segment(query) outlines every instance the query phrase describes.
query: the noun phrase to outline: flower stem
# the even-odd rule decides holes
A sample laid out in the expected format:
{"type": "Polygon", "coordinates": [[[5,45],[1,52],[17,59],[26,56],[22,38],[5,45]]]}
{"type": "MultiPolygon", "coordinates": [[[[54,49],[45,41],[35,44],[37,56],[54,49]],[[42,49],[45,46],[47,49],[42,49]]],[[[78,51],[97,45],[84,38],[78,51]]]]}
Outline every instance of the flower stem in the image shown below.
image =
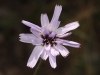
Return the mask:
{"type": "Polygon", "coordinates": [[[39,68],[41,64],[42,60],[43,59],[40,59],[39,64],[37,66],[35,71],[33,75],[36,75],[39,68]]]}

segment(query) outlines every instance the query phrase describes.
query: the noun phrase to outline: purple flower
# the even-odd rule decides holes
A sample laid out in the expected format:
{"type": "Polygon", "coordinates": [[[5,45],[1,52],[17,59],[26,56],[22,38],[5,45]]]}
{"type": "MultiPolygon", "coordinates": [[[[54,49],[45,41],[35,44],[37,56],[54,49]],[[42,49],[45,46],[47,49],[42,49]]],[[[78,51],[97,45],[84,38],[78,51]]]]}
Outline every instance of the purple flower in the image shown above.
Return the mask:
{"type": "Polygon", "coordinates": [[[49,23],[49,20],[47,14],[41,14],[41,27],[38,26],[34,24],[24,20],[22,20],[22,23],[29,27],[30,27],[30,32],[31,30],[32,34],[25,34],[23,33],[19,35],[21,37],[19,37],[21,42],[28,43],[32,43],[30,44],[36,45],[32,53],[31,54],[27,64],[28,67],[33,68],[36,64],[40,56],[43,60],[47,60],[45,59],[49,58],[49,61],[52,68],[56,68],[57,64],[56,63],[56,56],[60,54],[64,57],[68,56],[69,52],[67,48],[64,47],[64,45],[67,46],[78,48],[80,47],[80,44],[76,42],[65,40],[61,39],[70,35],[71,35],[71,32],[68,31],[76,29],[79,25],[80,24],[76,21],[77,22],[74,22],[67,24],[63,27],[58,28],[60,24],[60,21],[58,20],[61,12],[62,10],[62,6],[60,5],[56,5],[55,8],[52,20],[49,23]]]}

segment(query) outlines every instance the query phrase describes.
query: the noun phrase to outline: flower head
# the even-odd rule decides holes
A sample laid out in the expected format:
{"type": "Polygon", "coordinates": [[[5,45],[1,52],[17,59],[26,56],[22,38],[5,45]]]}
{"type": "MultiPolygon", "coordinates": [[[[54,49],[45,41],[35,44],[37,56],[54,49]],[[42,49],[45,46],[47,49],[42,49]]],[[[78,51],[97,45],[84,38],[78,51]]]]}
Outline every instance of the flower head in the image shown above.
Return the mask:
{"type": "Polygon", "coordinates": [[[19,35],[21,37],[19,37],[21,42],[28,43],[32,43],[30,44],[36,45],[29,58],[27,65],[28,67],[33,68],[36,64],[40,56],[43,60],[47,60],[45,59],[49,58],[49,61],[52,68],[56,68],[57,64],[56,66],[56,56],[61,54],[64,57],[68,56],[69,52],[67,48],[64,47],[64,45],[67,46],[76,47],[74,48],[79,48],[80,46],[80,44],[76,42],[65,40],[61,39],[70,35],[71,35],[71,32],[68,31],[76,29],[79,25],[80,24],[76,21],[77,22],[74,22],[67,24],[63,27],[58,28],[60,24],[59,17],[62,10],[62,6],[60,5],[56,5],[55,7],[53,16],[51,21],[49,23],[49,20],[47,14],[41,14],[41,27],[38,26],[34,24],[24,20],[22,20],[22,23],[29,27],[30,27],[30,31],[33,33],[29,34],[25,34],[23,33],[19,35]]]}

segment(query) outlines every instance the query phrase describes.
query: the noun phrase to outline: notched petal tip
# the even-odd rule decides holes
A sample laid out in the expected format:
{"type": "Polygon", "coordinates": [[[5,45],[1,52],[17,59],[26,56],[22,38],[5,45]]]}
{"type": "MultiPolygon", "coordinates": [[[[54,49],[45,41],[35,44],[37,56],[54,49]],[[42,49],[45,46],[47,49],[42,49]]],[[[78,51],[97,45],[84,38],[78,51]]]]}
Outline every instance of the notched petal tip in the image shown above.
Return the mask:
{"type": "Polygon", "coordinates": [[[77,26],[81,26],[79,24],[79,21],[78,21],[73,22],[77,24],[77,26]]]}
{"type": "Polygon", "coordinates": [[[20,33],[22,34],[19,34],[19,38],[20,40],[24,38],[23,37],[26,35],[24,33],[20,33]]]}
{"type": "Polygon", "coordinates": [[[30,67],[28,63],[27,65],[28,66],[26,67],[33,68],[31,65],[30,67]]]}
{"type": "Polygon", "coordinates": [[[34,68],[36,64],[36,60],[35,62],[29,62],[27,63],[27,67],[32,68],[34,68]]]}
{"type": "Polygon", "coordinates": [[[26,34],[22,33],[18,35],[20,36],[19,37],[23,36],[24,35],[26,34]]]}
{"type": "Polygon", "coordinates": [[[56,61],[56,57],[55,57],[51,55],[49,55],[49,61],[52,68],[56,68],[57,66],[56,61]]]}
{"type": "Polygon", "coordinates": [[[62,9],[62,6],[58,4],[57,3],[55,7],[61,7],[62,9]]]}
{"type": "Polygon", "coordinates": [[[52,66],[50,66],[54,69],[58,66],[56,65],[52,66]]]}
{"type": "Polygon", "coordinates": [[[51,67],[54,69],[58,66],[53,66],[55,67],[51,67]]]}
{"type": "Polygon", "coordinates": [[[80,45],[82,44],[78,43],[78,47],[76,48],[81,48],[80,45]]]}
{"type": "Polygon", "coordinates": [[[19,35],[19,41],[26,43],[32,43],[32,40],[36,37],[32,34],[26,34],[22,33],[20,34],[19,35]]]}
{"type": "Polygon", "coordinates": [[[67,51],[69,52],[64,56],[62,57],[66,58],[69,54],[71,52],[67,51]]]}

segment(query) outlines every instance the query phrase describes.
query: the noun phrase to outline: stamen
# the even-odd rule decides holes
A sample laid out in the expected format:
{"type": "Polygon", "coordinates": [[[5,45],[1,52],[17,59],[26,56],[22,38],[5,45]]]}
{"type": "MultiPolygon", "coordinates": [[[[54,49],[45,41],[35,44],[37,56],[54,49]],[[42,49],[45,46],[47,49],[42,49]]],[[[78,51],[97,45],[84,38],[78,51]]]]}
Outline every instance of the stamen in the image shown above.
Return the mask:
{"type": "Polygon", "coordinates": [[[57,38],[53,37],[49,37],[49,35],[44,35],[46,36],[41,35],[41,36],[43,39],[43,44],[46,45],[50,44],[52,46],[56,44],[54,40],[57,38]]]}

